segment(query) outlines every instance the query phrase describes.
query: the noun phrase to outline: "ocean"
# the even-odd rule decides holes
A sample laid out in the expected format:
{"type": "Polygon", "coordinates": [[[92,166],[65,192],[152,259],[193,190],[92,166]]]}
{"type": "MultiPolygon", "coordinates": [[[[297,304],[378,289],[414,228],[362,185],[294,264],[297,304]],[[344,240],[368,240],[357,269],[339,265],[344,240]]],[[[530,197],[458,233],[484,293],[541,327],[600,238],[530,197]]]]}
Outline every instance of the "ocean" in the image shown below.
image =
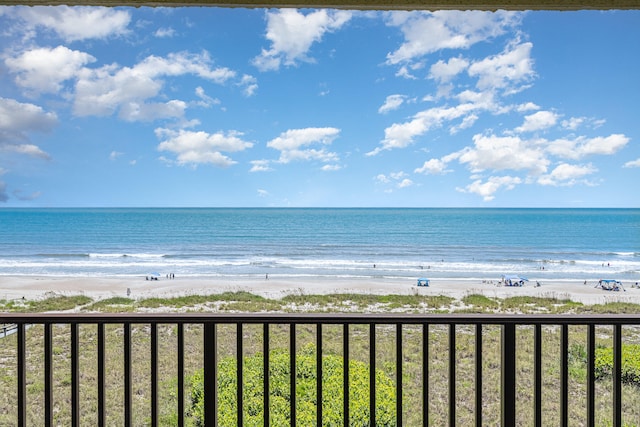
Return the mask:
{"type": "Polygon", "coordinates": [[[640,209],[441,209],[373,208],[351,209],[315,208],[134,208],[22,209],[0,208],[0,275],[103,277],[123,277],[174,274],[178,277],[256,277],[265,275],[295,277],[449,278],[498,280],[503,274],[515,274],[534,280],[596,280],[607,278],[634,282],[640,280],[640,209]]]}

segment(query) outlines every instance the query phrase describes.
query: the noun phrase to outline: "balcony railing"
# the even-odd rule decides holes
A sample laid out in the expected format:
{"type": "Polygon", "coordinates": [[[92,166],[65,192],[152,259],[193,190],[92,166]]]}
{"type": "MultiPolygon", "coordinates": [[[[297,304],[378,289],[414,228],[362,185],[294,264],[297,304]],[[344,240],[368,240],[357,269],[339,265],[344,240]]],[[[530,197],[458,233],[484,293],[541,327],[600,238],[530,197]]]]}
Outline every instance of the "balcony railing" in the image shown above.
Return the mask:
{"type": "MultiPolygon", "coordinates": [[[[154,426],[161,425],[160,408],[167,406],[159,392],[159,383],[167,379],[158,370],[159,356],[175,358],[174,384],[175,425],[185,426],[189,390],[185,370],[186,355],[193,357],[192,350],[185,350],[186,329],[197,329],[200,353],[196,355],[204,371],[204,426],[218,426],[219,358],[222,346],[236,358],[236,409],[234,425],[245,426],[245,399],[244,358],[250,346],[263,354],[262,391],[271,390],[270,359],[275,334],[284,334],[288,344],[290,385],[296,383],[296,351],[300,348],[301,330],[314,341],[316,378],[323,378],[323,356],[331,340],[331,351],[338,349],[343,361],[342,396],[326,396],[323,381],[315,381],[315,403],[335,398],[342,400],[342,425],[351,426],[350,359],[362,359],[369,368],[369,425],[376,426],[377,406],[376,369],[383,367],[395,374],[395,425],[430,425],[430,412],[435,400],[446,400],[446,422],[450,425],[486,425],[487,386],[482,386],[489,373],[498,378],[498,422],[503,426],[530,425],[541,426],[548,413],[549,397],[543,393],[543,360],[553,357],[558,369],[553,401],[554,416],[563,427],[570,423],[570,381],[570,339],[579,334],[586,356],[586,377],[581,387],[585,395],[579,410],[582,425],[596,426],[596,340],[606,340],[613,349],[613,369],[609,392],[609,424],[618,427],[630,421],[623,418],[622,344],[627,341],[637,343],[640,335],[640,315],[455,315],[280,314],[1,314],[0,324],[16,324],[17,332],[0,340],[0,367],[4,375],[3,400],[14,412],[15,426],[53,425],[61,406],[68,405],[69,425],[80,426],[82,413],[91,412],[98,426],[114,425],[107,418],[108,413],[124,408],[119,425],[140,425],[140,421],[134,422],[132,407],[141,392],[132,371],[144,370],[151,386],[145,401],[149,413],[141,424],[154,426]],[[526,350],[533,386],[526,403],[518,402],[521,358],[526,350]],[[110,384],[105,366],[115,358],[121,358],[122,383],[120,388],[110,384]],[[79,357],[82,352],[95,352],[89,371],[96,373],[90,393],[80,366],[89,363],[79,357]],[[28,377],[40,368],[44,378],[40,399],[33,398],[28,377]],[[405,368],[410,358],[419,369],[410,375],[421,390],[408,396],[405,368]],[[145,330],[148,365],[134,367],[134,358],[139,357],[140,328],[145,330]],[[434,356],[445,359],[446,392],[435,390],[434,384],[441,388],[442,369],[432,367],[434,356]],[[53,394],[59,381],[68,381],[69,399],[53,394]],[[390,357],[380,362],[381,340],[393,343],[390,357]],[[460,419],[458,403],[464,398],[473,419],[460,419]],[[66,379],[59,380],[60,358],[68,359],[66,379]],[[117,354],[105,344],[118,334],[117,354]],[[542,341],[545,334],[553,334],[553,351],[542,341]],[[175,336],[169,352],[162,343],[168,334],[175,336]],[[356,341],[365,343],[366,352],[350,350],[356,341]],[[461,358],[473,368],[460,375],[461,358]],[[8,372],[17,376],[10,389],[6,388],[8,372]],[[446,353],[434,347],[434,340],[444,341],[446,353]],[[84,402],[86,394],[96,395],[94,406],[84,402]],[[38,401],[42,407],[35,414],[28,409],[38,401]],[[472,383],[462,396],[460,382],[472,383]],[[484,358],[490,353],[497,354],[497,363],[484,358]],[[113,389],[121,390],[122,394],[113,401],[113,389]],[[235,329],[232,334],[220,332],[222,328],[235,329]],[[522,346],[523,340],[532,341],[525,351],[522,346]],[[459,347],[462,337],[467,344],[459,347]]],[[[270,419],[271,393],[262,392],[262,425],[274,425],[270,419]]],[[[290,425],[299,425],[295,392],[288,395],[290,425]]],[[[315,404],[315,425],[324,425],[323,404],[315,404]]],[[[575,411],[572,397],[571,411],[575,411]]]]}

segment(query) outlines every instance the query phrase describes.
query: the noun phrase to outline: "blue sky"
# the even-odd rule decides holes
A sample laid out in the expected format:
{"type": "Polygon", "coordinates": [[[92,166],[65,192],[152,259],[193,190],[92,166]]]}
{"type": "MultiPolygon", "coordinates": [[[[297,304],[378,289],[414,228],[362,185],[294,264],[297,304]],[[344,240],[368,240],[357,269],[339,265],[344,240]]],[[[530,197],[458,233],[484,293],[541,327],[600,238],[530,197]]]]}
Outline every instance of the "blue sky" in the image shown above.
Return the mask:
{"type": "Polygon", "coordinates": [[[0,206],[204,206],[593,207],[640,207],[637,186],[640,180],[640,124],[638,120],[640,13],[636,11],[524,12],[396,12],[293,9],[0,7],[0,206]]]}

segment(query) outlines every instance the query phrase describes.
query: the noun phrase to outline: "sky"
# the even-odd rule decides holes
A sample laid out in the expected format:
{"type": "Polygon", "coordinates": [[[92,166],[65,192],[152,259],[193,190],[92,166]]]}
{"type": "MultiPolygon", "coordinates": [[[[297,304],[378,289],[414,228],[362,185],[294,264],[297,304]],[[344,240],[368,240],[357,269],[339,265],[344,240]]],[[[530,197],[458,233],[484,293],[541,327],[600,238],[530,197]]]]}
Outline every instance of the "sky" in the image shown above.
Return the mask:
{"type": "Polygon", "coordinates": [[[588,207],[639,207],[640,159],[640,11],[517,12],[447,11],[369,11],[288,9],[34,7],[0,7],[0,207],[588,207]]]}

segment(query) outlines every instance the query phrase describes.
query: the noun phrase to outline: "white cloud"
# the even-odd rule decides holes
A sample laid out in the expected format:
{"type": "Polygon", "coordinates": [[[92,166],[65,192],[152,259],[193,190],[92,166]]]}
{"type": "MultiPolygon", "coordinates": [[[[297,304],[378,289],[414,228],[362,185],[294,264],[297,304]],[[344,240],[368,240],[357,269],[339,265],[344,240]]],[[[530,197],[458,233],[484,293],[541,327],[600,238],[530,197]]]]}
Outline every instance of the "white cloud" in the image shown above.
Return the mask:
{"type": "Polygon", "coordinates": [[[250,75],[244,74],[240,80],[241,81],[237,84],[243,88],[243,92],[246,96],[250,96],[254,95],[258,88],[257,79],[250,75]]]}
{"type": "Polygon", "coordinates": [[[164,103],[146,103],[130,102],[122,105],[119,111],[119,115],[123,120],[130,121],[152,121],[161,118],[178,118],[183,117],[187,106],[185,102],[178,100],[172,100],[164,103]]]}
{"type": "Polygon", "coordinates": [[[417,78],[410,70],[409,72],[409,68],[405,66],[401,66],[398,70],[395,75],[396,77],[400,77],[411,80],[416,80],[417,78]]]}
{"type": "Polygon", "coordinates": [[[444,174],[451,171],[447,169],[448,163],[440,159],[435,159],[435,158],[424,162],[423,166],[414,170],[415,173],[425,174],[432,175],[437,175],[444,174]]]}
{"type": "Polygon", "coordinates": [[[508,190],[512,190],[517,185],[522,183],[522,181],[519,177],[503,176],[492,176],[487,181],[483,182],[479,179],[470,184],[463,189],[458,189],[458,191],[476,194],[482,197],[484,201],[492,201],[495,197],[495,193],[502,188],[508,190]]]}
{"type": "Polygon", "coordinates": [[[429,77],[441,83],[449,82],[454,77],[463,71],[469,66],[469,62],[465,59],[460,57],[450,58],[447,62],[440,60],[431,66],[429,77]]]}
{"type": "Polygon", "coordinates": [[[187,52],[170,53],[165,57],[150,55],[134,67],[135,72],[151,77],[166,76],[178,76],[190,74],[221,84],[236,76],[235,72],[225,67],[212,67],[211,60],[208,52],[204,51],[199,54],[191,54],[187,52]]]}
{"type": "Polygon", "coordinates": [[[384,114],[391,111],[398,109],[404,102],[406,96],[398,94],[393,94],[395,95],[390,95],[386,98],[385,102],[378,110],[379,113],[384,114]]]}
{"type": "Polygon", "coordinates": [[[16,84],[22,87],[44,93],[55,93],[61,90],[63,81],[75,78],[79,71],[87,64],[96,61],[94,57],[86,53],[69,49],[63,46],[58,46],[54,48],[37,48],[26,51],[14,58],[6,58],[5,63],[10,71],[16,75],[16,84]]]}
{"type": "Polygon", "coordinates": [[[274,169],[270,167],[270,161],[268,160],[254,160],[250,162],[252,166],[249,172],[266,172],[271,171],[274,169]]]}
{"type": "Polygon", "coordinates": [[[85,68],[80,71],[75,94],[74,113],[79,116],[108,116],[118,111],[121,118],[128,121],[182,117],[187,105],[183,101],[175,100],[157,103],[147,101],[159,95],[163,85],[162,77],[190,74],[221,84],[235,77],[235,72],[224,67],[211,67],[209,55],[205,52],[198,54],[181,53],[170,53],[166,58],[150,56],[133,67],[119,67],[114,64],[92,70],[85,68]]]}
{"type": "Polygon", "coordinates": [[[55,113],[46,112],[40,107],[36,105],[28,103],[22,103],[12,99],[0,98],[0,150],[4,150],[41,158],[45,159],[49,159],[49,155],[36,146],[28,143],[28,134],[32,132],[49,132],[54,128],[58,121],[55,113]]]}
{"type": "Polygon", "coordinates": [[[454,135],[455,134],[459,132],[461,130],[469,128],[479,119],[478,115],[474,114],[469,114],[463,118],[459,125],[450,127],[450,134],[454,135]]]}
{"type": "Polygon", "coordinates": [[[582,166],[580,165],[573,165],[565,163],[561,163],[551,171],[551,173],[546,175],[540,176],[537,182],[541,185],[550,185],[555,186],[562,185],[566,185],[570,186],[575,184],[577,179],[597,172],[597,169],[590,164],[582,166]]]}
{"type": "Polygon", "coordinates": [[[558,117],[555,113],[548,111],[539,111],[535,113],[524,117],[524,123],[519,127],[515,128],[515,132],[532,132],[547,129],[555,125],[558,121],[558,117]]]}
{"type": "MultiPolygon", "coordinates": [[[[32,131],[45,132],[50,131],[57,122],[57,117],[55,113],[50,113],[46,112],[39,106],[29,103],[22,103],[12,99],[4,98],[0,98],[0,135],[5,136],[12,136],[16,139],[23,139],[23,132],[32,131]]],[[[0,141],[6,141],[3,137],[0,141]]]]}
{"type": "Polygon", "coordinates": [[[540,174],[545,173],[550,162],[545,156],[545,152],[534,144],[528,142],[516,136],[511,136],[503,137],[492,135],[475,135],[473,138],[474,144],[474,148],[468,147],[464,149],[460,152],[459,162],[464,164],[468,164],[472,172],[480,172],[486,170],[527,170],[534,174],[540,174]]]}
{"type": "Polygon", "coordinates": [[[521,112],[526,112],[535,110],[539,110],[540,108],[539,106],[532,102],[528,102],[519,105],[516,107],[516,111],[521,112]]]}
{"type": "Polygon", "coordinates": [[[409,187],[415,184],[411,179],[407,178],[407,174],[404,171],[392,172],[387,175],[383,174],[379,174],[374,177],[374,181],[388,188],[384,191],[391,193],[394,187],[400,189],[409,187]]]}
{"type": "Polygon", "coordinates": [[[443,122],[454,120],[469,114],[477,107],[472,104],[468,103],[466,104],[460,104],[454,107],[437,107],[417,113],[410,121],[403,123],[395,123],[385,129],[385,137],[381,142],[381,146],[365,154],[368,156],[378,155],[381,151],[407,147],[412,144],[415,138],[424,134],[433,128],[442,125],[443,122]]]}
{"type": "Polygon", "coordinates": [[[328,165],[323,165],[321,169],[322,171],[329,172],[336,171],[341,169],[343,168],[339,165],[335,164],[326,164],[328,165]]]}
{"type": "Polygon", "coordinates": [[[281,65],[292,66],[301,61],[310,63],[312,59],[307,55],[313,43],[321,41],[325,34],[339,29],[351,19],[353,13],[348,11],[322,10],[313,11],[306,15],[295,9],[281,9],[267,12],[267,26],[266,37],[271,43],[271,48],[267,50],[263,49],[260,55],[254,58],[253,63],[260,71],[277,70],[281,65]]]}
{"type": "Polygon", "coordinates": [[[606,137],[596,137],[592,138],[580,137],[573,139],[559,139],[548,142],[547,150],[549,153],[559,157],[570,159],[579,159],[591,155],[610,155],[614,154],[626,146],[630,139],[622,134],[613,134],[606,137]]]}
{"type": "Polygon", "coordinates": [[[191,131],[181,130],[177,131],[163,128],[159,128],[154,131],[159,139],[164,139],[158,146],[158,151],[168,151],[177,155],[176,160],[179,165],[189,165],[196,166],[199,164],[210,164],[221,167],[227,167],[237,163],[227,156],[222,154],[222,152],[235,152],[242,151],[253,146],[253,143],[245,141],[241,139],[242,133],[234,131],[230,131],[226,134],[219,132],[211,134],[203,131],[191,131]]]}
{"type": "Polygon", "coordinates": [[[121,152],[116,151],[112,151],[109,156],[109,159],[112,161],[116,160],[118,158],[124,154],[121,152]]]}
{"type": "Polygon", "coordinates": [[[395,180],[400,180],[406,177],[407,175],[405,172],[402,171],[398,172],[390,173],[390,177],[395,180]]]}
{"type": "Polygon", "coordinates": [[[405,178],[397,184],[397,187],[400,188],[405,188],[413,185],[414,184],[413,181],[407,178],[405,178]]]}
{"type": "Polygon", "coordinates": [[[263,189],[258,189],[257,192],[259,197],[266,197],[270,195],[269,192],[263,189]]]}
{"type": "Polygon", "coordinates": [[[509,46],[500,54],[485,58],[470,65],[468,72],[470,76],[479,78],[476,85],[479,90],[493,90],[502,89],[507,93],[517,92],[523,88],[517,85],[529,82],[535,75],[533,68],[533,61],[531,57],[532,42],[525,43],[509,46]]]}
{"type": "Polygon", "coordinates": [[[390,182],[390,180],[386,175],[382,174],[378,174],[375,178],[374,176],[374,180],[380,183],[386,183],[390,182]]]}
{"type": "Polygon", "coordinates": [[[41,158],[47,160],[51,159],[49,155],[37,146],[32,144],[9,144],[3,147],[5,150],[14,152],[20,154],[28,155],[28,156],[41,158]]]}
{"type": "Polygon", "coordinates": [[[614,154],[624,147],[631,140],[623,134],[613,134],[607,137],[597,137],[584,140],[582,144],[580,144],[579,149],[582,155],[610,155],[614,154]]]}
{"type": "Polygon", "coordinates": [[[570,118],[562,121],[562,127],[571,130],[575,130],[579,128],[585,121],[585,118],[581,117],[572,117],[570,118]]]}
{"type": "Polygon", "coordinates": [[[49,7],[36,6],[32,7],[21,7],[16,9],[16,14],[26,22],[28,28],[42,27],[53,31],[67,42],[90,39],[102,39],[126,34],[131,17],[128,11],[102,7],[71,7],[63,6],[49,7]]]}
{"type": "Polygon", "coordinates": [[[494,12],[472,11],[438,11],[434,12],[393,12],[389,14],[388,25],[399,27],[403,34],[405,39],[404,43],[394,52],[387,54],[387,64],[397,64],[414,61],[425,55],[444,49],[467,49],[476,43],[494,38],[502,34],[508,29],[518,24],[520,19],[520,13],[500,11],[494,12]]]}
{"type": "Polygon", "coordinates": [[[176,32],[173,28],[159,28],[154,34],[155,37],[160,38],[170,38],[175,36],[176,32]]]}
{"type": "Polygon", "coordinates": [[[202,100],[197,102],[197,105],[204,107],[209,107],[212,105],[218,105],[222,102],[219,99],[213,98],[207,95],[202,87],[198,86],[195,90],[195,95],[202,100]]]}
{"type": "Polygon", "coordinates": [[[328,152],[323,146],[319,149],[311,148],[306,148],[313,145],[330,145],[340,132],[338,128],[326,127],[324,128],[314,128],[292,129],[281,133],[279,137],[275,138],[267,143],[267,146],[280,151],[280,156],[278,161],[285,164],[296,160],[310,161],[308,160],[316,160],[327,163],[332,162],[336,162],[340,159],[337,154],[333,152],[328,152]]]}
{"type": "Polygon", "coordinates": [[[632,161],[630,161],[625,163],[623,167],[627,168],[640,167],[640,158],[637,159],[632,161]]]}

